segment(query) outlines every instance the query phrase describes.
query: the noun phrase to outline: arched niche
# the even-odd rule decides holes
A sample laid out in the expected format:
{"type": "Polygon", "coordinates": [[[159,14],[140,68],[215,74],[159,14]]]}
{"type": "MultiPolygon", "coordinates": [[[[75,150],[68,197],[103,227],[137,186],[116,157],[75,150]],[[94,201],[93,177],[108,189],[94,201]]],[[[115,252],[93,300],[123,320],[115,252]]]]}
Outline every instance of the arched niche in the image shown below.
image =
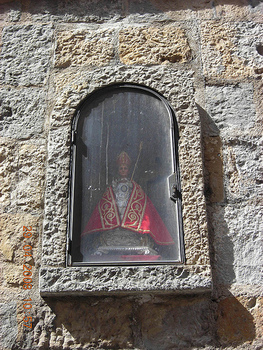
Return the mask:
{"type": "Polygon", "coordinates": [[[167,101],[156,91],[137,84],[115,84],[97,90],[82,102],[75,115],[72,125],[72,153],[69,240],[69,264],[75,266],[90,264],[182,263],[184,261],[181,204],[181,191],[178,158],[178,130],[175,114],[167,101]]]}

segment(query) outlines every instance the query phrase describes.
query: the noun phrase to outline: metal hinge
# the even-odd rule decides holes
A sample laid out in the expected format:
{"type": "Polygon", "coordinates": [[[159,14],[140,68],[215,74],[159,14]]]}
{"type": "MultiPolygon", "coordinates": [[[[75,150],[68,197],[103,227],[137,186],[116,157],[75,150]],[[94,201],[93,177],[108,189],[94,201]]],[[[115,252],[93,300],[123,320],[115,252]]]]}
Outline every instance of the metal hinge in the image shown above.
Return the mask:
{"type": "Polygon", "coordinates": [[[177,183],[176,174],[174,173],[168,177],[169,193],[171,201],[172,200],[176,202],[177,199],[180,198],[181,198],[181,193],[178,187],[177,183]]]}

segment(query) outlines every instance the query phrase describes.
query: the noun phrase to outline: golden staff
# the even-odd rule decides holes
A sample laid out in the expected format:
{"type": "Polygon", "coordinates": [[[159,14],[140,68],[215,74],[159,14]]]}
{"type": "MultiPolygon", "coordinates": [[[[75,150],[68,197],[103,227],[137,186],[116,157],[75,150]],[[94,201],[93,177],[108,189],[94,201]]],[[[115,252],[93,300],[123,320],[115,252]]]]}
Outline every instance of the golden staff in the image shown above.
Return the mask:
{"type": "Polygon", "coordinates": [[[143,140],[142,142],[141,140],[139,148],[139,152],[137,158],[133,171],[131,178],[131,182],[132,180],[134,175],[138,162],[141,152],[143,144],[143,140]]]}

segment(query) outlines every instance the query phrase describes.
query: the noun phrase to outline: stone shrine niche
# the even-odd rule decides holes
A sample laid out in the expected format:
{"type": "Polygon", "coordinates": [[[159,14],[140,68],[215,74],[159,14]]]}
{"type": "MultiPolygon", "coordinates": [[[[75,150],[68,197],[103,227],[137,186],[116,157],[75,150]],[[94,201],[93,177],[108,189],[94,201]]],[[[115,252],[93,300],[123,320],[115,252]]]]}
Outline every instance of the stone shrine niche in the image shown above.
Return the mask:
{"type": "Polygon", "coordinates": [[[48,127],[48,149],[41,267],[40,272],[40,292],[42,296],[69,296],[135,293],[203,293],[211,290],[212,283],[204,190],[200,120],[196,105],[193,72],[178,70],[171,67],[142,67],[110,66],[83,72],[66,85],[51,111],[48,127]],[[106,221],[101,219],[100,212],[103,208],[106,221]],[[180,160],[181,192],[178,159],[180,160]],[[178,136],[177,122],[180,130],[180,140],[178,136]]]}
{"type": "Polygon", "coordinates": [[[133,84],[118,84],[97,90],[82,103],[73,120],[72,141],[72,156],[69,237],[68,266],[80,266],[92,264],[141,264],[180,263],[184,262],[181,204],[181,191],[177,150],[178,146],[178,131],[175,115],[167,101],[154,90],[133,84]]]}

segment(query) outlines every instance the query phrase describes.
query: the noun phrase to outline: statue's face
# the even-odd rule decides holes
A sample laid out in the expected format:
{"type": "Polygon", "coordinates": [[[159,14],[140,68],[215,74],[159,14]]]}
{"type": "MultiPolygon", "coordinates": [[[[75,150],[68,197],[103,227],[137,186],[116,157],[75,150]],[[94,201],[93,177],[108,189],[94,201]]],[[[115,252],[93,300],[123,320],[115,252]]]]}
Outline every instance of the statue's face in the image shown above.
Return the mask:
{"type": "Polygon", "coordinates": [[[119,168],[119,174],[123,179],[123,177],[127,177],[129,172],[129,169],[127,165],[120,165],[119,168]]]}

